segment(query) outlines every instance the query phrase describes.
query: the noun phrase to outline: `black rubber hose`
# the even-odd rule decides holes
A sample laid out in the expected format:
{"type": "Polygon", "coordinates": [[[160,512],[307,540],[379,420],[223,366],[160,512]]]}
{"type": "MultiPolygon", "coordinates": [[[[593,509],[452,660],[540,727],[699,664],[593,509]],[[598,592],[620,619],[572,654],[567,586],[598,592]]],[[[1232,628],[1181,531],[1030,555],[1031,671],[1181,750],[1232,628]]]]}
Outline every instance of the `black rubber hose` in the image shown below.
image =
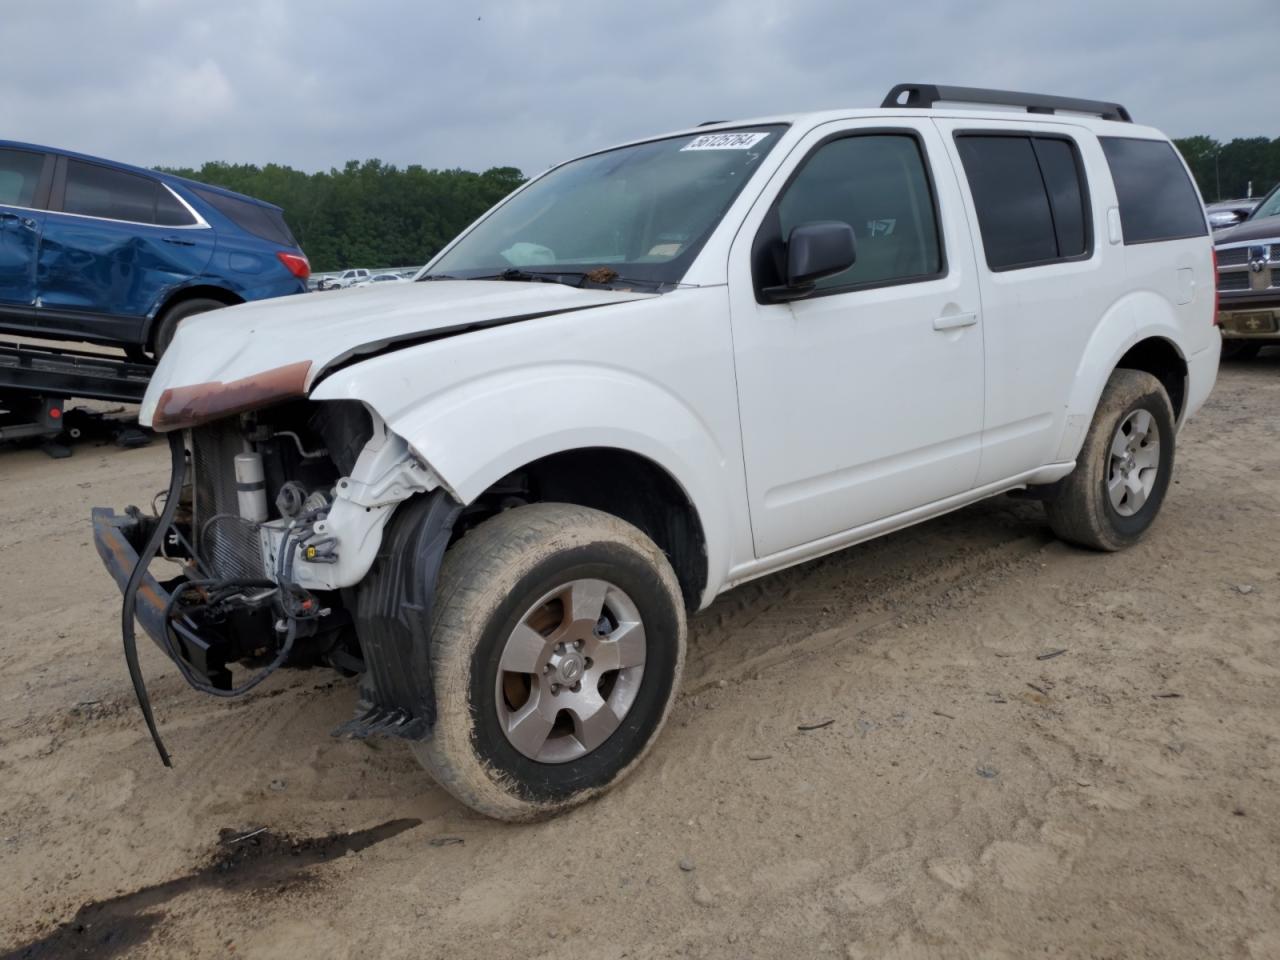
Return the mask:
{"type": "Polygon", "coordinates": [[[141,552],[125,589],[122,608],[122,638],[125,656],[134,691],[149,731],[161,759],[166,767],[172,767],[172,762],[158,731],[138,660],[135,631],[135,617],[137,594],[178,508],[186,471],[186,462],[182,431],[173,431],[169,437],[171,456],[171,478],[165,506],[146,544],[141,552]]]}

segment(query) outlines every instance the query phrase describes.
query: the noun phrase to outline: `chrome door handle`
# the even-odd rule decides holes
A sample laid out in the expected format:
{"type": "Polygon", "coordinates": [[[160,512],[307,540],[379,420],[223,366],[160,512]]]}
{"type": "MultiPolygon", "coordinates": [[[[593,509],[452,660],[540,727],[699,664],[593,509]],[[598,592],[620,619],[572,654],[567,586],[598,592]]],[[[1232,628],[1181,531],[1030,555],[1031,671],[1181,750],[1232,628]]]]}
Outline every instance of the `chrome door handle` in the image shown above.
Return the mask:
{"type": "Polygon", "coordinates": [[[938,317],[933,322],[933,330],[938,331],[946,331],[975,325],[979,321],[976,313],[972,312],[938,317]]]}

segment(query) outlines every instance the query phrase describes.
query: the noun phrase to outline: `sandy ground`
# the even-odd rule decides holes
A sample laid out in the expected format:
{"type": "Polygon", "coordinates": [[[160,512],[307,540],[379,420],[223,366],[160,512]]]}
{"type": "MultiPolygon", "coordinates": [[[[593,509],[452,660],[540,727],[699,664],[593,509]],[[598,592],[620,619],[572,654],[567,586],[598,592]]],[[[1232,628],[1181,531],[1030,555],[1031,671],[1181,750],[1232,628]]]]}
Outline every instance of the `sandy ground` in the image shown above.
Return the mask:
{"type": "Polygon", "coordinates": [[[190,691],[149,643],[141,654],[176,768],[162,769],[140,722],[118,647],[118,596],[90,545],[87,515],[91,504],[147,503],[165,481],[165,450],[80,446],[71,460],[52,462],[35,451],[0,451],[0,948],[18,956],[459,958],[544,957],[1280,957],[1280,557],[1280,350],[1224,370],[1211,402],[1181,436],[1175,479],[1162,516],[1144,543],[1120,555],[1092,555],[1054,542],[1036,503],[1004,497],[736,590],[693,620],[687,685],[666,732],[634,776],[607,797],[550,823],[515,827],[479,819],[435,787],[400,745],[335,742],[327,733],[352,710],[352,685],[321,671],[278,677],[241,702],[222,704],[190,691]]]}

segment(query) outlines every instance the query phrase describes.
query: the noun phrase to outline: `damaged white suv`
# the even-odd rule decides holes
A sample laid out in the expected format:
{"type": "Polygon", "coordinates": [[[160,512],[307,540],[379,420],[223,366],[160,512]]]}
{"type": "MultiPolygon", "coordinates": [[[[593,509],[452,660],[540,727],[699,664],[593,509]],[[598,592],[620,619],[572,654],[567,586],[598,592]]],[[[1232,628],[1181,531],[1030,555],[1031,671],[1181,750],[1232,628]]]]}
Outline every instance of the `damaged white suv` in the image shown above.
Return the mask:
{"type": "Polygon", "coordinates": [[[247,304],[185,321],[156,371],[141,421],[171,436],[172,479],[160,516],[94,510],[96,545],[125,594],[126,653],[148,724],[152,721],[133,646],[134,615],[198,690],[236,696],[277,667],[326,664],[360,677],[357,715],[336,733],[402,737],[445,789],[484,814],[518,820],[565,808],[609,787],[636,765],[657,735],[678,691],[688,614],[736,584],[1007,491],[1029,487],[1045,501],[1050,526],[1073,543],[1109,551],[1136,541],[1153,521],[1169,486],[1178,428],[1209,396],[1219,363],[1211,241],[1197,191],[1169,140],[1113,104],[983,90],[902,85],[878,108],[709,125],[588,155],[537,177],[478,220],[407,285],[247,304]],[[180,575],[161,582],[150,569],[157,554],[180,563],[180,575]]]}

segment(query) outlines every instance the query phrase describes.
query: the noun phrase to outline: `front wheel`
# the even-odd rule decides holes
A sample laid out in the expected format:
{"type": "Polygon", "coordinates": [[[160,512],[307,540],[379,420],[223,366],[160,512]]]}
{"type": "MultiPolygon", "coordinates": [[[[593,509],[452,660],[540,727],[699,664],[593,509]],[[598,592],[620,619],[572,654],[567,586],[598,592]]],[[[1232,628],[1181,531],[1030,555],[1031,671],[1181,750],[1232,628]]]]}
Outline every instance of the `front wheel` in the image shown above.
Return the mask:
{"type": "Polygon", "coordinates": [[[1152,374],[1130,369],[1115,369],[1103,392],[1073,472],[1063,480],[1055,496],[1045,502],[1048,519],[1055,534],[1067,541],[1098,550],[1115,551],[1136,542],[1153,522],[1167,491],[1174,459],[1175,421],[1171,403],[1163,385],[1152,374]]]}
{"type": "Polygon", "coordinates": [[[440,784],[473,809],[504,820],[527,820],[565,810],[612,786],[637,764],[657,736],[674,700],[684,659],[686,628],[681,591],[666,556],[637,528],[601,511],[563,504],[537,504],[511,509],[477,526],[448,551],[441,571],[430,643],[431,670],[438,719],[428,739],[412,744],[417,757],[440,784]]]}

